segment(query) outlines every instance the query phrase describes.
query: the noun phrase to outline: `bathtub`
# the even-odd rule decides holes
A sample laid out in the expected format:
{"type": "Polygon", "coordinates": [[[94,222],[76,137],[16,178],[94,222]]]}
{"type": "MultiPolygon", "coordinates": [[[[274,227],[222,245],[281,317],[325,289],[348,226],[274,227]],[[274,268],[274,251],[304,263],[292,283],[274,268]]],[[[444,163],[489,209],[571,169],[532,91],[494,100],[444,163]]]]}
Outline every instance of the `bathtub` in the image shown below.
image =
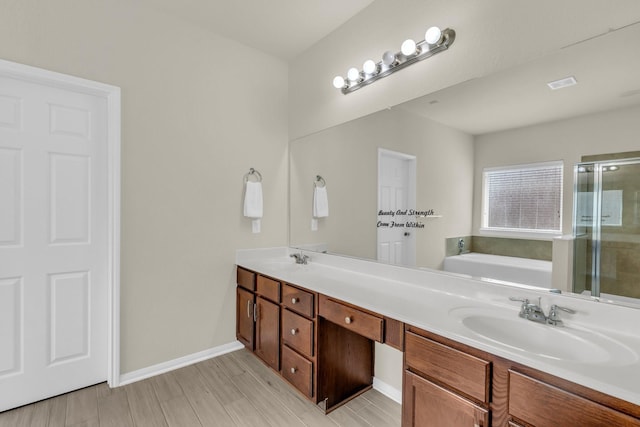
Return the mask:
{"type": "Polygon", "coordinates": [[[445,258],[443,267],[444,271],[465,274],[473,276],[493,279],[529,285],[547,288],[552,288],[552,262],[532,259],[476,253],[471,252],[462,255],[450,256],[445,258]]]}

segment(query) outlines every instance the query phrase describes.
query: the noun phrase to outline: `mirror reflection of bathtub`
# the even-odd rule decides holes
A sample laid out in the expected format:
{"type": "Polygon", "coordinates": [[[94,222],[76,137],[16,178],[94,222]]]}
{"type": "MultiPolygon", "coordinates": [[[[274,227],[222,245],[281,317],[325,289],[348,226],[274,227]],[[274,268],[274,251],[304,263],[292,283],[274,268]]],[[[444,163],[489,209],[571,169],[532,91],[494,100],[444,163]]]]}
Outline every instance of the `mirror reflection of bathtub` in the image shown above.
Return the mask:
{"type": "Polygon", "coordinates": [[[552,262],[542,260],[471,252],[458,255],[445,257],[443,265],[444,271],[461,274],[466,274],[475,277],[486,278],[546,288],[552,288],[552,262]]]}
{"type": "MultiPolygon", "coordinates": [[[[443,270],[452,273],[468,275],[472,277],[513,283],[544,288],[552,290],[552,262],[543,260],[479,253],[470,252],[446,257],[443,263],[443,270]]],[[[605,293],[600,293],[599,300],[637,307],[637,299],[623,296],[605,293]]],[[[581,294],[588,297],[592,294],[587,290],[581,294]]]]}

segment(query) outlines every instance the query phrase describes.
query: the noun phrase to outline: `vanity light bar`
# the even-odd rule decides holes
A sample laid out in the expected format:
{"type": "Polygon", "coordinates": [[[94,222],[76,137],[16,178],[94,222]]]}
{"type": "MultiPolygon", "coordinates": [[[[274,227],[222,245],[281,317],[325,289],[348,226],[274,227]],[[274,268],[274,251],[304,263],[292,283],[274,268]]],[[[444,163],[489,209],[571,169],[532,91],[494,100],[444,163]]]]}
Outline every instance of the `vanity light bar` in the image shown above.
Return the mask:
{"type": "Polygon", "coordinates": [[[359,89],[406,67],[448,49],[453,43],[455,39],[455,31],[449,28],[441,30],[437,27],[430,27],[425,34],[425,40],[416,43],[411,39],[405,40],[401,47],[401,51],[396,53],[389,51],[384,53],[380,62],[376,63],[372,60],[367,60],[363,65],[363,70],[361,71],[354,67],[349,69],[346,78],[340,76],[336,76],[333,81],[333,86],[341,91],[345,95],[359,89]]]}

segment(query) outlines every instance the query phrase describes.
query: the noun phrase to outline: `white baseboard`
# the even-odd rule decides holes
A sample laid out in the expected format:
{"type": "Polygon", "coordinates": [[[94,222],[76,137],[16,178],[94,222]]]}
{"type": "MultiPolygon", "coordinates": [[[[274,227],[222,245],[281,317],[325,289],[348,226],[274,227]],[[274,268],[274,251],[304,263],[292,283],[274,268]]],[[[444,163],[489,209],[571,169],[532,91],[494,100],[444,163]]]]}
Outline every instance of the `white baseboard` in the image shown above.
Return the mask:
{"type": "Polygon", "coordinates": [[[238,340],[230,343],[219,346],[185,356],[121,375],[120,374],[118,386],[121,386],[139,381],[177,369],[196,363],[244,348],[244,346],[238,340]]]}
{"type": "Polygon", "coordinates": [[[402,405],[402,391],[382,381],[375,377],[373,379],[373,388],[389,398],[402,405]]]}

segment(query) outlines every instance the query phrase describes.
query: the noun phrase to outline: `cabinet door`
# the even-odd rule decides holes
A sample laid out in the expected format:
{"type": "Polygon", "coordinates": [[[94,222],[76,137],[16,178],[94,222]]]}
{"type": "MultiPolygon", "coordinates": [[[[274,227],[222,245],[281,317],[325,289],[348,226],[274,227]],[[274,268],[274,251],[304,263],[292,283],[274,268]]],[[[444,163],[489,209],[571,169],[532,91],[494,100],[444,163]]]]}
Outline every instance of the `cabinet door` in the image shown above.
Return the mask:
{"type": "Polygon", "coordinates": [[[255,353],[265,362],[275,370],[279,370],[280,325],[280,309],[278,305],[266,300],[261,297],[256,297],[256,326],[255,353]]]}
{"type": "Polygon", "coordinates": [[[404,376],[403,413],[402,427],[440,427],[444,426],[469,427],[489,427],[489,414],[487,410],[478,406],[462,397],[406,370],[404,376]]]}
{"type": "Polygon", "coordinates": [[[253,351],[254,347],[254,294],[242,288],[238,287],[237,290],[237,310],[236,333],[237,339],[245,345],[249,350],[253,351]]]}

